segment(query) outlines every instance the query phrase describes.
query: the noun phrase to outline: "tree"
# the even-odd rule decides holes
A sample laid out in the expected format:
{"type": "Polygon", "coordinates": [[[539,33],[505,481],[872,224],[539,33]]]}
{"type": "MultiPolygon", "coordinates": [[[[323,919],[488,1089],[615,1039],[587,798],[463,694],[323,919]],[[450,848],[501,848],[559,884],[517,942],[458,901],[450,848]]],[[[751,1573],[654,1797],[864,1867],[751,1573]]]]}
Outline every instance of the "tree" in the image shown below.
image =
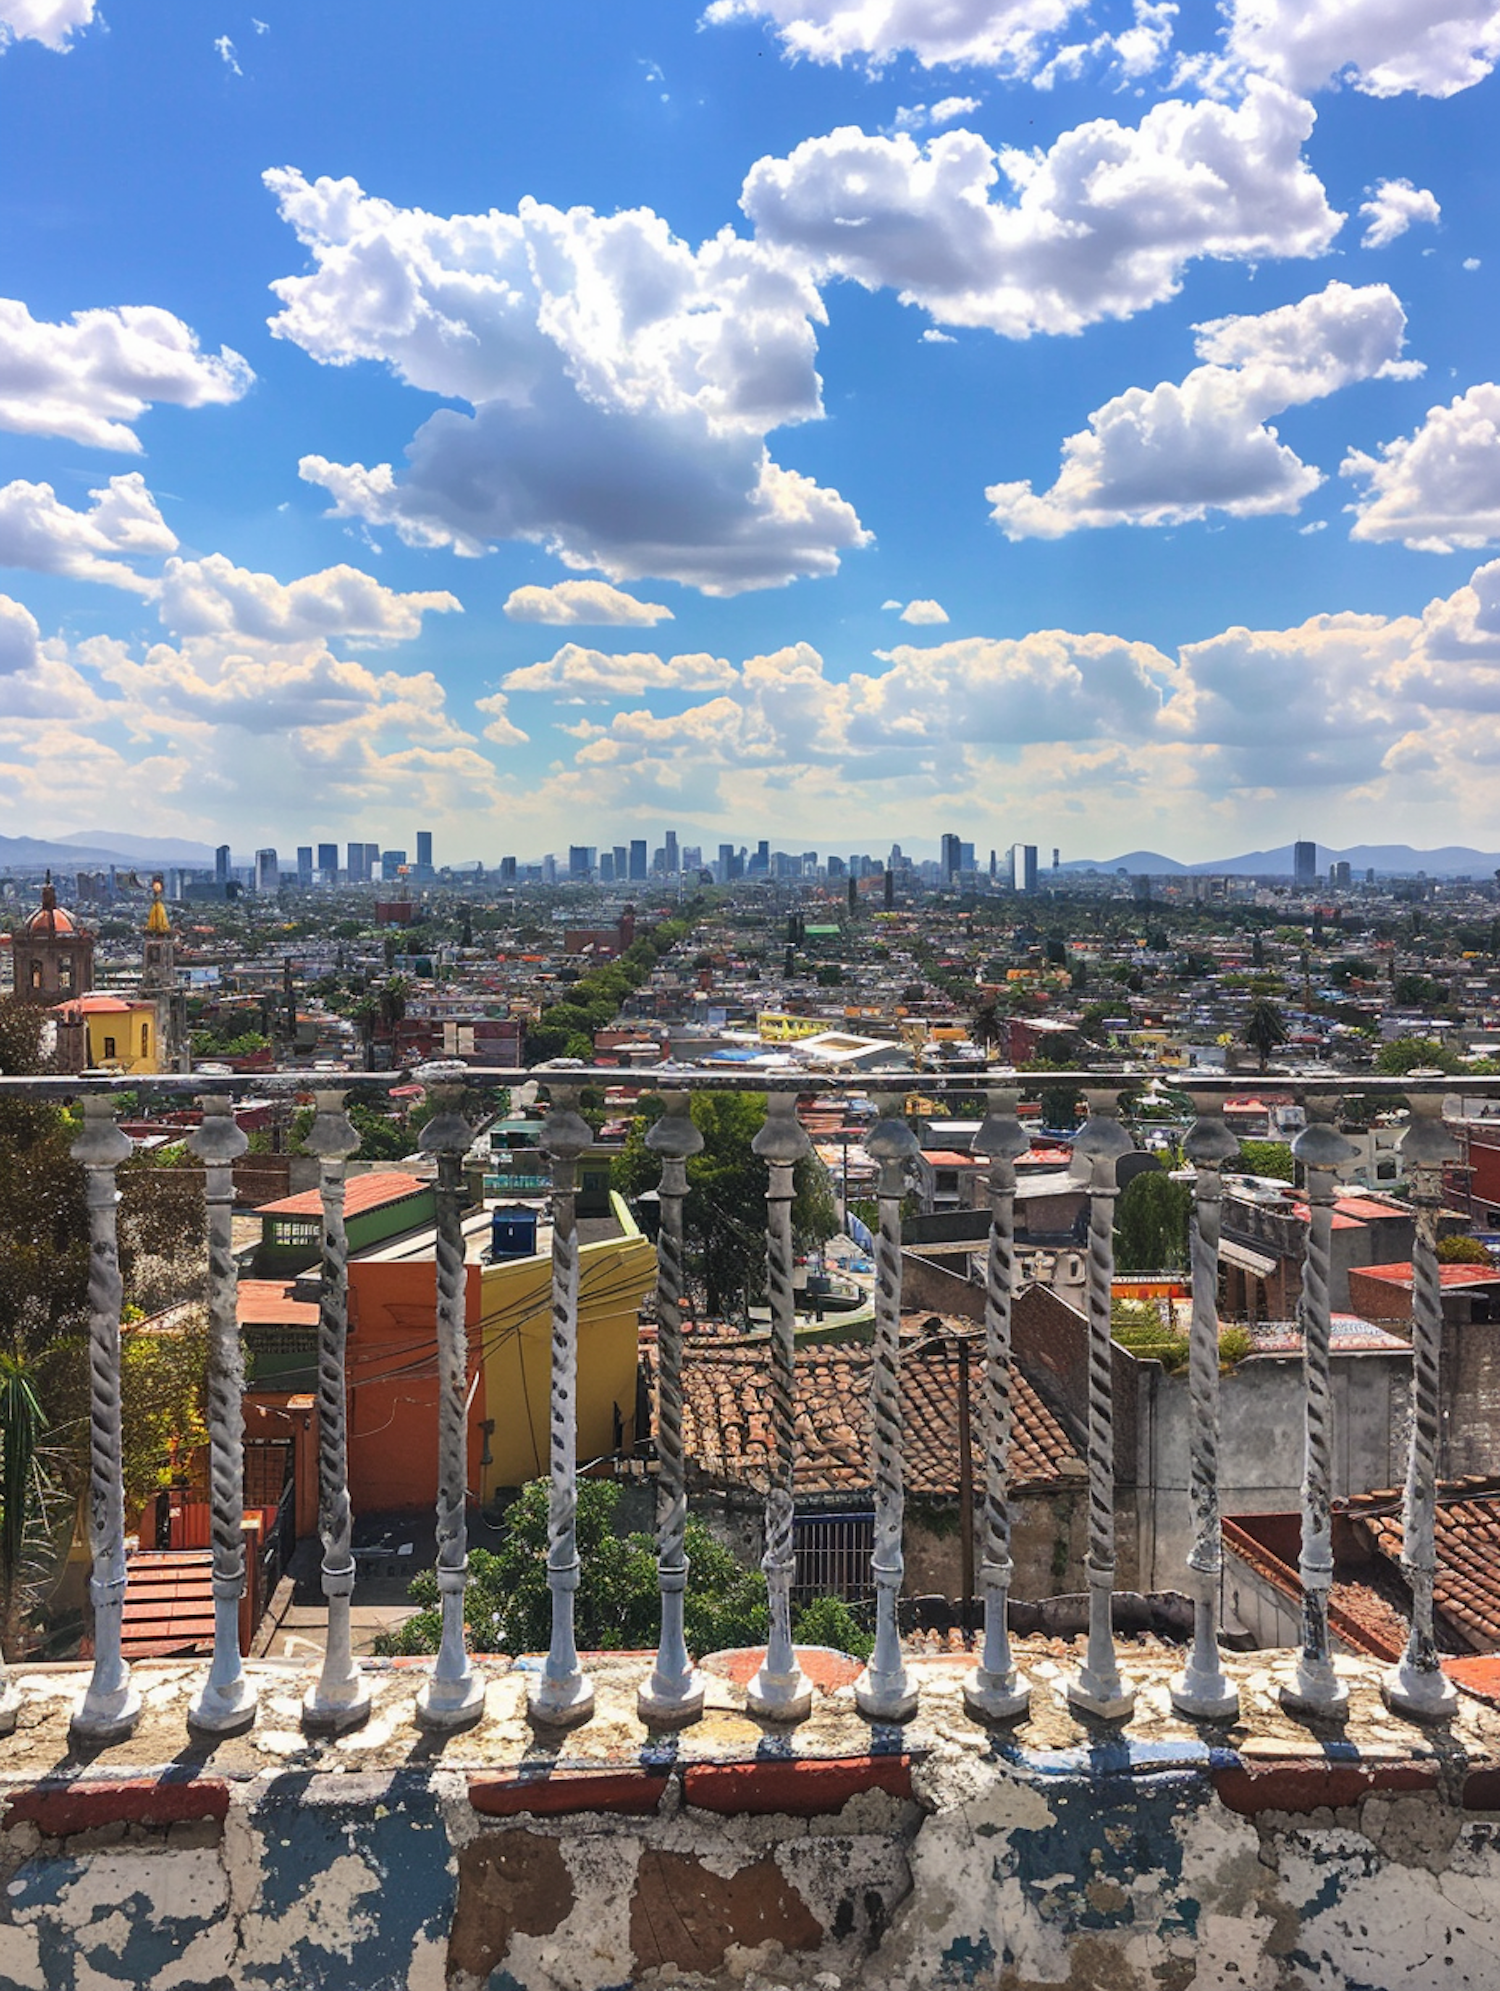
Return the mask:
{"type": "Polygon", "coordinates": [[[1436,1247],[1436,1257],[1441,1264],[1459,1264],[1485,1266],[1493,1268],[1494,1262],[1488,1250],[1476,1239],[1466,1236],[1451,1236],[1438,1240],[1436,1247]]]}
{"type": "MultiPolygon", "coordinates": [[[[655,1545],[647,1534],[616,1535],[612,1529],[620,1490],[613,1482],[584,1479],[578,1483],[577,1529],[581,1571],[574,1604],[577,1643],[585,1650],[649,1649],[655,1644],[660,1617],[655,1545]]],[[[464,1612],[473,1650],[518,1653],[545,1650],[550,1638],[550,1593],[547,1586],[548,1482],[532,1481],[506,1512],[499,1550],[472,1549],[464,1612]]],[[[757,1643],[767,1636],[768,1616],[764,1578],[739,1567],[731,1553],[691,1517],[685,1534],[689,1573],[683,1608],[687,1643],[695,1653],[757,1643]]],[[[435,1573],[424,1570],[413,1580],[409,1595],[424,1608],[396,1632],[377,1637],[376,1649],[383,1654],[437,1652],[442,1622],[435,1573]]]]}
{"type": "Polygon", "coordinates": [[[1290,1144],[1268,1140],[1242,1139],[1238,1160],[1230,1160],[1225,1169],[1292,1183],[1295,1178],[1295,1167],[1290,1144]]]}
{"type": "Polygon", "coordinates": [[[1257,997],[1251,1004],[1242,1035],[1242,1041],[1257,1052],[1260,1072],[1265,1073],[1270,1053],[1287,1040],[1288,1030],[1284,1016],[1279,1006],[1266,997],[1257,997]]]}
{"type": "Polygon", "coordinates": [[[986,1051],[999,1042],[1002,1034],[1002,1021],[997,1003],[993,998],[988,998],[977,1006],[973,1013],[970,1024],[970,1035],[975,1044],[986,1051]]]}
{"type": "Polygon", "coordinates": [[[1375,1054],[1374,1071],[1382,1076],[1403,1076],[1417,1069],[1425,1067],[1448,1073],[1458,1072],[1464,1068],[1460,1057],[1437,1040],[1407,1036],[1398,1038],[1382,1045],[1375,1054]]]}
{"type": "MultiPolygon", "coordinates": [[[[764,1116],[765,1096],[757,1094],[694,1094],[691,1105],[692,1118],[704,1138],[704,1149],[687,1161],[689,1192],[684,1211],[684,1236],[689,1274],[703,1281],[709,1313],[727,1314],[747,1290],[760,1292],[765,1282],[765,1230],[760,1218],[767,1182],[766,1166],[751,1148],[764,1116]]],[[[793,1235],[804,1248],[822,1243],[837,1230],[837,1212],[826,1170],[813,1154],[797,1164],[792,1211],[793,1235]]],[[[634,1198],[657,1188],[661,1164],[645,1143],[646,1132],[661,1110],[659,1099],[651,1101],[646,1114],[632,1122],[623,1152],[614,1165],[614,1185],[624,1194],[634,1198]]]]}
{"type": "Polygon", "coordinates": [[[1186,1183],[1174,1181],[1166,1171],[1155,1167],[1138,1173],[1127,1185],[1119,1199],[1116,1214],[1116,1264],[1122,1272],[1183,1268],[1187,1262],[1188,1222],[1192,1195],[1186,1183]]]}

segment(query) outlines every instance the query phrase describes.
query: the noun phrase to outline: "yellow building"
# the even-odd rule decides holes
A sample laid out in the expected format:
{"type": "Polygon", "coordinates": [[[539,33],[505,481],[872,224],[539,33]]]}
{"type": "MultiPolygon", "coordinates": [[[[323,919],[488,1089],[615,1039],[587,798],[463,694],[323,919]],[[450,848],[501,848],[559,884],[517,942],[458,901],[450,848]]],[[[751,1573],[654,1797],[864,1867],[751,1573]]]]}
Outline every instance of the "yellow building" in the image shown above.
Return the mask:
{"type": "Polygon", "coordinates": [[[821,1034],[828,1029],[827,1017],[814,1017],[770,1011],[760,1011],[757,1016],[757,1032],[762,1042],[773,1043],[795,1041],[821,1034]]]}
{"type": "Polygon", "coordinates": [[[160,1069],[158,1059],[157,1008],[151,999],[130,999],[104,992],[93,992],[58,1006],[55,1012],[58,1026],[59,1064],[64,1069],[103,1069],[130,1074],[154,1074],[160,1069]]]}
{"type": "MultiPolygon", "coordinates": [[[[481,1467],[481,1499],[488,1502],[497,1490],[548,1475],[551,1362],[551,1260],[540,1254],[482,1268],[478,1327],[487,1415],[495,1425],[489,1440],[490,1461],[481,1467]]],[[[621,1196],[611,1194],[612,1209],[622,1235],[581,1245],[578,1320],[577,1456],[580,1464],[609,1454],[635,1434],[639,1308],[657,1279],[654,1246],[639,1232],[621,1196]]]]}

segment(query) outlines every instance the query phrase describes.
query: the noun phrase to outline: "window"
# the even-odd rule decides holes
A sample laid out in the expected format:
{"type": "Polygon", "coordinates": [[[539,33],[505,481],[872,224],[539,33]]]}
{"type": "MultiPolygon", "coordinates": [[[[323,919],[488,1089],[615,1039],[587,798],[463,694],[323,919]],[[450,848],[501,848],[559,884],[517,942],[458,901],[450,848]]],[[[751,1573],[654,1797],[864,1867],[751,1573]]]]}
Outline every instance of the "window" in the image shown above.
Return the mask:
{"type": "Polygon", "coordinates": [[[300,1247],[319,1244],[321,1235],[319,1225],[316,1220],[283,1218],[273,1222],[271,1243],[283,1247],[293,1246],[300,1247]]]}
{"type": "Polygon", "coordinates": [[[42,963],[37,959],[33,959],[30,964],[30,987],[35,990],[39,990],[42,986],[42,963]]]}
{"type": "Polygon", "coordinates": [[[103,1040],[103,1056],[105,1060],[115,1059],[117,1055],[116,1046],[116,1039],[112,1036],[106,1035],[103,1040]]]}
{"type": "Polygon", "coordinates": [[[74,985],[74,970],[72,956],[61,956],[59,962],[59,988],[65,992],[72,992],[74,985]]]}
{"type": "Polygon", "coordinates": [[[142,1023],[140,1033],[140,1053],[143,1058],[149,1055],[149,1027],[148,1023],[142,1023]]]}

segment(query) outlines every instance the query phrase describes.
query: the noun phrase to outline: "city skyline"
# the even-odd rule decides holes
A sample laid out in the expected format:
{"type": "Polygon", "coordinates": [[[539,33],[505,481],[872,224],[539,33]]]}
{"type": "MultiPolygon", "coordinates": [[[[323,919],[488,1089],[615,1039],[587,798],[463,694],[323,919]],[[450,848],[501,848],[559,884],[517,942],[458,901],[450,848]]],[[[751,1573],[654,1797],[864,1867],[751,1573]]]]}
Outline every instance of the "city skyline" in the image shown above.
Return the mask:
{"type": "Polygon", "coordinates": [[[759,822],[789,848],[931,846],[952,832],[982,850],[1162,851],[1190,863],[1289,842],[1313,822],[1334,849],[1396,834],[1415,847],[1500,846],[1500,391],[1495,371],[1494,20],[1467,0],[1404,10],[1336,0],[1313,33],[1293,1],[969,0],[936,21],[851,0],[739,0],[497,15],[467,0],[419,23],[387,0],[362,10],[357,90],[340,24],[313,10],[207,19],[187,1],[0,0],[0,142],[10,196],[0,215],[0,835],[64,836],[89,823],[288,852],[420,820],[456,862],[678,828],[707,852],[759,822]]]}

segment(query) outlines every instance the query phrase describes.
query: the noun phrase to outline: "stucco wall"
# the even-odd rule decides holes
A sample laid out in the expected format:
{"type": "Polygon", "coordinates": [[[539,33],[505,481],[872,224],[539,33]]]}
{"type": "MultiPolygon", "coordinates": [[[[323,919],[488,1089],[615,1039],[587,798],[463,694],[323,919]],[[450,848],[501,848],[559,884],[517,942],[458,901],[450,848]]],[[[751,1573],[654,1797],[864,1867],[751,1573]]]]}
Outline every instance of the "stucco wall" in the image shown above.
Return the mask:
{"type": "Polygon", "coordinates": [[[905,1730],[868,1728],[848,1704],[853,1666],[829,1658],[811,1722],[779,1738],[737,1712],[740,1667],[716,1664],[707,1717],[679,1737],[644,1737],[631,1714],[640,1658],[596,1656],[600,1712],[568,1740],[526,1731],[522,1672],[490,1664],[490,1704],[479,1732],[435,1746],[410,1726],[411,1669],[381,1672],[370,1729],[336,1742],[307,1743],[287,1721],[290,1680],[264,1678],[262,1722],[253,1736],[147,1763],[127,1759],[165,1738],[191,1682],[187,1668],[141,1669],[151,1708],[140,1739],[83,1762],[52,1749],[66,1711],[54,1677],[23,1680],[23,1725],[0,1779],[0,1984],[22,1991],[225,1991],[358,1986],[360,1991],[600,1991],[627,1986],[859,1991],[1222,1991],[1491,1991],[1500,1976],[1500,1718],[1469,1699],[1440,1744],[1383,1714],[1372,1668],[1343,1659],[1354,1710],[1339,1754],[1277,1712],[1265,1655],[1231,1660],[1248,1718],[1215,1741],[1162,1715],[1173,1656],[1128,1649],[1121,1660],[1141,1689],[1142,1711],[1130,1729],[1079,1729],[1061,1702],[1060,1647],[1022,1640],[1017,1655],[1035,1684],[1033,1715],[1017,1732],[983,1730],[961,1714],[956,1666],[919,1660],[923,1707],[905,1730]]]}

